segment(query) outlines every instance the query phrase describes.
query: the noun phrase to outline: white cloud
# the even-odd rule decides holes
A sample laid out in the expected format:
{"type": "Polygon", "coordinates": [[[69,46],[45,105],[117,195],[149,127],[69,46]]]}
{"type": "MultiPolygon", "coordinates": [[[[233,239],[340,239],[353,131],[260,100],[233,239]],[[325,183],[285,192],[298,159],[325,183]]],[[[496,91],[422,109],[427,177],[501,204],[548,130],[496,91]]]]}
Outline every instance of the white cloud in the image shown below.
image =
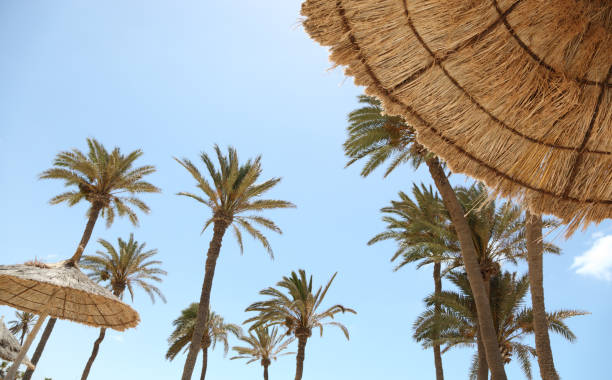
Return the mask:
{"type": "Polygon", "coordinates": [[[589,249],[581,255],[575,258],[571,268],[575,268],[578,274],[586,275],[605,280],[612,281],[612,235],[594,235],[595,241],[590,249],[589,249]]]}
{"type": "Polygon", "coordinates": [[[114,334],[112,335],[112,339],[116,341],[121,343],[124,342],[124,339],[122,335],[114,334]]]}

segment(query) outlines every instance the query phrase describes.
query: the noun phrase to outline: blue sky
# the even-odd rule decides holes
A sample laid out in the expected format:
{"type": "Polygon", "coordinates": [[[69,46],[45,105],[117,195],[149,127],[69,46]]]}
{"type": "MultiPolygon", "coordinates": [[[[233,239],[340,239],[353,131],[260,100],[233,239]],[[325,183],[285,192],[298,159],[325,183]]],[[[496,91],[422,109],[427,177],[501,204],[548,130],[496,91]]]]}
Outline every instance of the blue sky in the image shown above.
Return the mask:
{"type": "MultiPolygon", "coordinates": [[[[202,150],[211,151],[213,144],[235,146],[243,159],[263,154],[264,177],[284,177],[271,196],[294,202],[299,208],[269,213],[285,233],[281,236],[269,235],[277,258],[272,262],[257,243],[247,240],[243,257],[232,239],[225,239],[213,287],[212,308],[231,322],[239,323],[248,317],[243,308],[259,299],[258,291],[277,282],[283,275],[301,267],[312,273],[320,285],[338,270],[339,274],[327,299],[357,309],[358,315],[339,316],[352,333],[348,343],[339,330],[327,329],[323,338],[314,335],[307,347],[304,380],[429,379],[434,377],[432,355],[411,340],[411,323],[423,309],[422,298],[432,290],[431,269],[393,271],[389,259],[395,247],[390,243],[367,247],[365,242],[383,228],[378,210],[415,182],[431,183],[425,171],[404,167],[383,181],[381,173],[360,179],[358,167],[346,169],[341,145],[345,137],[346,114],[356,106],[355,98],[361,91],[337,69],[331,71],[326,50],[310,40],[299,26],[299,1],[98,1],[4,1],[0,3],[0,193],[1,205],[0,254],[2,264],[18,263],[35,257],[52,262],[68,257],[75,249],[85,223],[86,206],[50,206],[47,200],[64,189],[60,183],[36,180],[39,173],[49,167],[57,152],[75,147],[85,149],[85,138],[95,137],[109,147],[117,145],[125,151],[143,148],[142,164],[154,164],[159,170],[150,178],[164,193],[142,197],[152,207],[151,215],[142,215],[140,228],[134,228],[125,220],[119,220],[109,229],[98,223],[86,253],[98,249],[97,238],[112,240],[134,233],[136,239],[158,250],[168,277],[161,286],[169,302],[152,304],[145,293],[138,292],[133,305],[141,314],[142,324],[124,333],[109,332],[89,379],[178,379],[185,356],[168,363],[164,358],[171,322],[185,306],[199,298],[209,233],[199,234],[208,212],[193,201],[174,194],[194,189],[189,174],[171,159],[175,156],[195,159],[202,150]]],[[[606,377],[609,335],[600,331],[611,319],[612,224],[607,222],[565,240],[559,232],[552,235],[564,255],[545,259],[545,285],[548,309],[577,307],[593,313],[568,322],[579,339],[574,345],[552,337],[557,367],[564,379],[606,377]]],[[[78,379],[98,330],[60,320],[33,378],[78,379]]],[[[227,360],[219,349],[209,356],[209,380],[253,379],[262,376],[259,365],[227,360]]],[[[472,352],[460,349],[444,356],[446,376],[450,379],[465,379],[472,352]]],[[[293,357],[283,357],[270,368],[271,378],[289,378],[295,369],[293,357]]],[[[508,366],[509,378],[523,378],[514,362],[508,366]]],[[[14,310],[0,306],[0,314],[11,320],[14,310]]],[[[452,176],[455,184],[469,184],[463,176],[452,176]]]]}

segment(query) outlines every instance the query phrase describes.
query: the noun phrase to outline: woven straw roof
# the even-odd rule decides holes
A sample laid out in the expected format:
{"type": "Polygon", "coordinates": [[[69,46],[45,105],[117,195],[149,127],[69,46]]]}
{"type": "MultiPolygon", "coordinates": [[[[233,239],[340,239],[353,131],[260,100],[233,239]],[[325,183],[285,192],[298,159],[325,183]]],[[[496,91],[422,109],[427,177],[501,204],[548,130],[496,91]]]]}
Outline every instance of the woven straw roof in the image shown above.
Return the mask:
{"type": "Polygon", "coordinates": [[[305,28],[312,38],[331,50],[330,59],[338,65],[347,65],[346,74],[355,77],[356,84],[366,86],[366,93],[380,97],[388,114],[403,116],[417,131],[418,141],[445,160],[453,171],[465,173],[482,180],[502,195],[527,200],[533,213],[553,213],[570,225],[570,231],[586,222],[612,218],[612,0],[306,0],[302,7],[305,28]]]}
{"type": "MultiPolygon", "coordinates": [[[[4,360],[10,361],[14,361],[16,359],[21,347],[17,339],[10,331],[6,326],[2,320],[0,320],[0,358],[4,360]]],[[[23,364],[27,365],[29,368],[34,369],[34,367],[27,357],[23,360],[23,364]]]]}
{"type": "Polygon", "coordinates": [[[129,306],[121,301],[108,290],[93,282],[76,267],[72,266],[65,266],[63,262],[58,264],[18,265],[0,265],[0,303],[25,311],[39,315],[53,293],[53,298],[48,312],[51,317],[70,320],[92,326],[110,328],[120,331],[136,326],[140,320],[138,313],[129,306]]]}

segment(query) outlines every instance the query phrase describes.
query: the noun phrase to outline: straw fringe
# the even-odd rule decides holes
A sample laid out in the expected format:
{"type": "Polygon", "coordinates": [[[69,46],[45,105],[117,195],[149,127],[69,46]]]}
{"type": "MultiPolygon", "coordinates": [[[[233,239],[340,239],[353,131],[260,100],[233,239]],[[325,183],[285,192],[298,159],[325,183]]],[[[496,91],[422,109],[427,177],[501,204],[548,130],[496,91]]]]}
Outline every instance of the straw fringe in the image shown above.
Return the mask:
{"type": "Polygon", "coordinates": [[[416,128],[418,141],[446,161],[453,171],[465,173],[482,180],[498,194],[527,201],[532,213],[552,213],[570,225],[567,231],[612,217],[612,89],[610,74],[612,62],[612,3],[601,0],[582,1],[564,0],[549,1],[539,0],[500,1],[488,0],[473,1],[327,0],[308,0],[302,6],[305,30],[318,42],[330,48],[330,59],[337,65],[346,66],[345,73],[355,78],[355,83],[366,87],[366,93],[381,98],[387,113],[402,116],[416,128]]]}

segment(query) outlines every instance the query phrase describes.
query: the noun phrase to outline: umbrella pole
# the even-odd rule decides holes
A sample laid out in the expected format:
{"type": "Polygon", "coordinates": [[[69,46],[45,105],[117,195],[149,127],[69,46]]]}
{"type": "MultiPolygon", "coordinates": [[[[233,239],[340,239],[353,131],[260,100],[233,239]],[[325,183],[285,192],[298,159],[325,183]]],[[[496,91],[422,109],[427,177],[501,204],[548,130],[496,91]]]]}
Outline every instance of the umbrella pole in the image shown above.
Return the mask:
{"type": "Polygon", "coordinates": [[[21,363],[39,330],[42,325],[48,314],[49,313],[45,312],[39,315],[37,322],[32,330],[28,336],[17,357],[13,364],[10,368],[5,379],[6,380],[14,380],[18,369],[21,363]]]}
{"type": "Polygon", "coordinates": [[[12,366],[10,367],[5,380],[15,380],[16,378],[17,371],[27,352],[34,340],[44,321],[48,315],[48,311],[54,297],[58,290],[57,290],[51,294],[46,304],[42,310],[41,314],[39,314],[37,322],[32,330],[29,334],[12,366]]]}

